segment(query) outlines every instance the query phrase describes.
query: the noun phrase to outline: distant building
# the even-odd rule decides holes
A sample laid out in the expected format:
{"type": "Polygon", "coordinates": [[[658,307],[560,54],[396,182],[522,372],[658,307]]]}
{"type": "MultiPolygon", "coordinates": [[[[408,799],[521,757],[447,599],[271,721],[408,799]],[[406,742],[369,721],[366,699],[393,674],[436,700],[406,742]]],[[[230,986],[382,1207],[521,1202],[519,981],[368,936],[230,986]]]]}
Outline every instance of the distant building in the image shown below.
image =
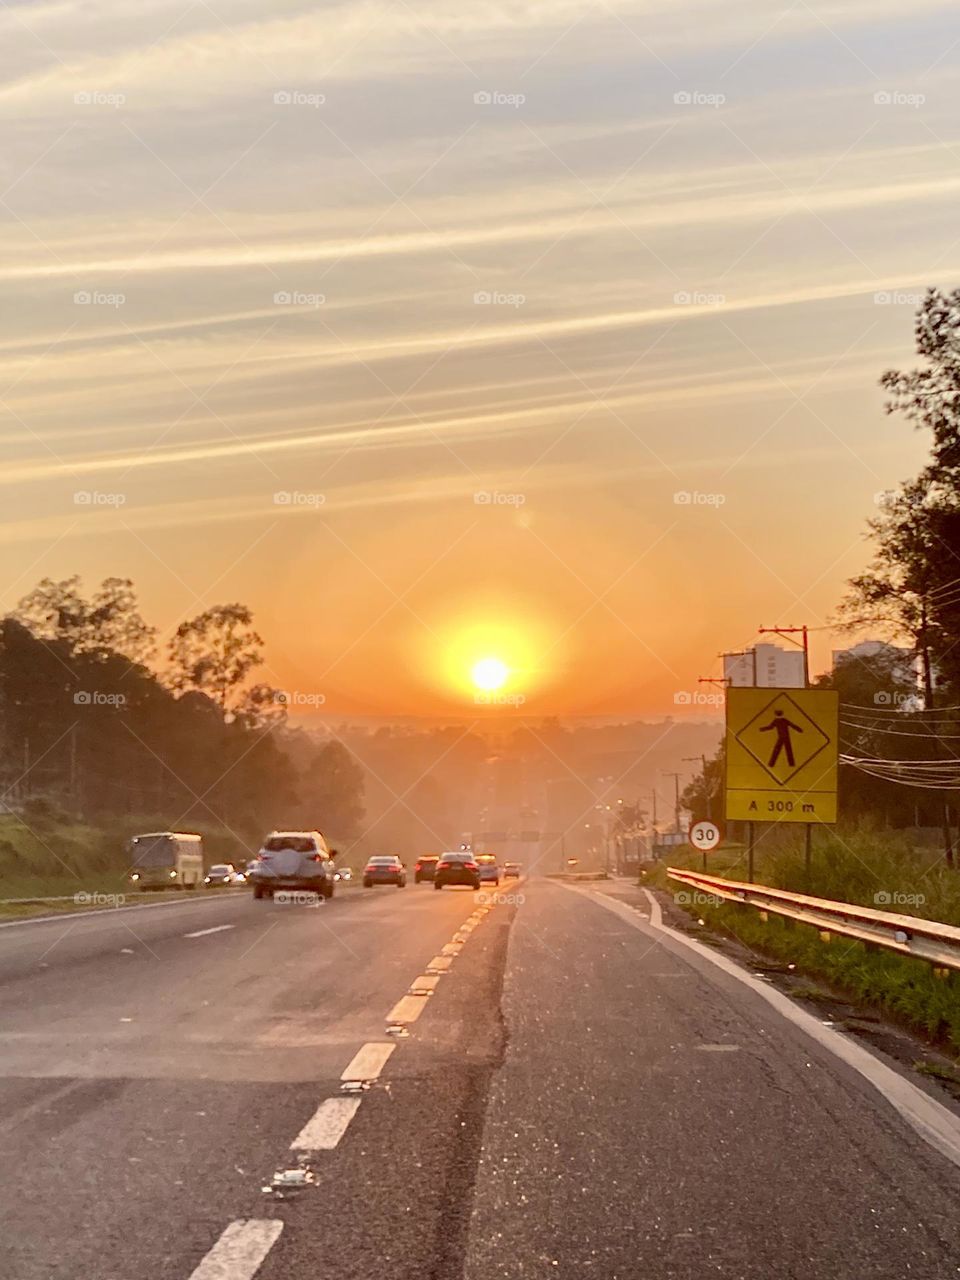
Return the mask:
{"type": "Polygon", "coordinates": [[[800,648],[786,648],[770,643],[760,643],[742,653],[723,654],[724,676],[731,687],[749,687],[804,688],[804,655],[800,648]]]}
{"type": "Polygon", "coordinates": [[[878,657],[889,658],[901,664],[904,672],[912,672],[915,668],[915,656],[912,650],[901,648],[880,640],[864,640],[848,648],[832,651],[832,663],[834,671],[841,661],[862,660],[867,662],[878,657]]]}

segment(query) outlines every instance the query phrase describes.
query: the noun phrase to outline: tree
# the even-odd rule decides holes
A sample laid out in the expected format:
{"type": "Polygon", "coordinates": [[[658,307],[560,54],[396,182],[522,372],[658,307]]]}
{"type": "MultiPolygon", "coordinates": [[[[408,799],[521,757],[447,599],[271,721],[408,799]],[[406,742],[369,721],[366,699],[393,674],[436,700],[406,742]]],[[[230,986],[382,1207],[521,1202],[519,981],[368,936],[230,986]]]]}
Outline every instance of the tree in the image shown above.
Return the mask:
{"type": "Polygon", "coordinates": [[[169,646],[172,686],[179,690],[194,690],[205,693],[214,699],[225,714],[238,700],[238,691],[249,673],[261,663],[263,641],[254,628],[252,613],[246,606],[234,603],[214,606],[179,626],[169,646]]]}
{"type": "Polygon", "coordinates": [[[46,577],[20,601],[14,614],[38,639],[65,641],[72,653],[87,654],[119,654],[135,662],[145,662],[153,654],[155,630],[148,626],[140,614],[132,581],[122,578],[107,578],[89,601],[82,596],[79,575],[58,582],[46,577]]]}
{"type": "Polygon", "coordinates": [[[960,470],[960,289],[947,293],[930,288],[917,314],[915,328],[917,353],[926,362],[922,368],[907,372],[889,370],[882,376],[881,384],[891,396],[886,406],[887,413],[902,413],[918,428],[930,429],[933,440],[933,466],[938,473],[960,470]]]}

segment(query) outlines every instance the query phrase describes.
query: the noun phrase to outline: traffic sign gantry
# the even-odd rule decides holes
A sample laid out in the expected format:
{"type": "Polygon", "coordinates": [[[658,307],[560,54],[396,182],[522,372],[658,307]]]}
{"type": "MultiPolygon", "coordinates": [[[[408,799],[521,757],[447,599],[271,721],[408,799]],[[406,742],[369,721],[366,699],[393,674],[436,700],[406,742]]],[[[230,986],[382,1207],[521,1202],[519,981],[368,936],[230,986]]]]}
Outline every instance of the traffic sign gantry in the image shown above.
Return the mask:
{"type": "Polygon", "coordinates": [[[838,692],[829,690],[750,688],[728,688],[726,704],[726,815],[728,819],[809,823],[834,823],[837,817],[838,734],[838,692]]]}

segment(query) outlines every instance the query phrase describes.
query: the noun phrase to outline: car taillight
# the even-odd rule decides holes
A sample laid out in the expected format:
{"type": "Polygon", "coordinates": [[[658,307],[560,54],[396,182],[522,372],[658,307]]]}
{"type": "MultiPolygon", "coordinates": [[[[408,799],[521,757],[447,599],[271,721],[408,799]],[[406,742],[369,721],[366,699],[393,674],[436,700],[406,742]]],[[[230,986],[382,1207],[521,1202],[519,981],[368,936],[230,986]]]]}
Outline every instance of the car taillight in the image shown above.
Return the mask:
{"type": "Polygon", "coordinates": [[[478,864],[471,861],[464,864],[465,868],[471,870],[478,870],[478,864]]]}
{"type": "Polygon", "coordinates": [[[437,869],[449,869],[451,864],[448,862],[442,861],[437,864],[437,869]]]}

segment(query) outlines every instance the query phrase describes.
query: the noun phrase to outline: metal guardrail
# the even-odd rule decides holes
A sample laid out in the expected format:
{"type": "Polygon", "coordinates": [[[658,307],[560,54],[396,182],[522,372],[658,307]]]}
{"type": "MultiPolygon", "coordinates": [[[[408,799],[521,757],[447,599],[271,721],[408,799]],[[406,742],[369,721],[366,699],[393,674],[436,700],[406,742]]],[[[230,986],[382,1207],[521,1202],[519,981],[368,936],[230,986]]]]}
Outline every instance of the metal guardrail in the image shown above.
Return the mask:
{"type": "Polygon", "coordinates": [[[823,932],[851,938],[925,961],[939,968],[960,970],[960,928],[915,916],[887,912],[852,904],[823,899],[751,883],[740,882],[677,868],[666,868],[671,879],[727,901],[752,907],[814,926],[823,932]]]}

